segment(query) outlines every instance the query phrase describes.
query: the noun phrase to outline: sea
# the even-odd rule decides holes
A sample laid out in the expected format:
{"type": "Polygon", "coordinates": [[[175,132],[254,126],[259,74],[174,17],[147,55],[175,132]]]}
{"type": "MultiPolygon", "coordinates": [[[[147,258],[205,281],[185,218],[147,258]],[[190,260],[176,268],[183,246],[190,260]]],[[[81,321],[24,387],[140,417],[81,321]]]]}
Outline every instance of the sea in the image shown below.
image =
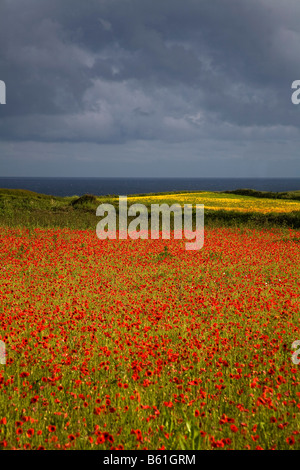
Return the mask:
{"type": "Polygon", "coordinates": [[[300,178],[201,178],[161,177],[159,178],[147,177],[42,177],[0,177],[0,188],[21,189],[30,190],[39,193],[55,196],[80,196],[86,194],[93,194],[97,196],[106,195],[129,195],[149,193],[181,191],[221,191],[241,189],[252,189],[262,191],[282,192],[289,191],[300,190],[300,178]]]}

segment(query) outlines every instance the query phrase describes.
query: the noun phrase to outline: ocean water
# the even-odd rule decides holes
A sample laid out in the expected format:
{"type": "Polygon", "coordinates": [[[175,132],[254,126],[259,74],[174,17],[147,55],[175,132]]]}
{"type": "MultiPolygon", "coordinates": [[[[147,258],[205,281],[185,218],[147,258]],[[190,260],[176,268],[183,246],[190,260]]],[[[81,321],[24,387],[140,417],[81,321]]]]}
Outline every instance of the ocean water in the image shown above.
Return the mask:
{"type": "Polygon", "coordinates": [[[74,177],[0,177],[0,188],[25,189],[45,194],[56,196],[80,196],[84,194],[105,195],[129,195],[143,193],[157,192],[178,191],[185,190],[192,191],[196,190],[219,191],[241,189],[253,189],[263,191],[271,191],[278,192],[300,190],[300,178],[130,178],[126,177],[122,178],[74,177]]]}

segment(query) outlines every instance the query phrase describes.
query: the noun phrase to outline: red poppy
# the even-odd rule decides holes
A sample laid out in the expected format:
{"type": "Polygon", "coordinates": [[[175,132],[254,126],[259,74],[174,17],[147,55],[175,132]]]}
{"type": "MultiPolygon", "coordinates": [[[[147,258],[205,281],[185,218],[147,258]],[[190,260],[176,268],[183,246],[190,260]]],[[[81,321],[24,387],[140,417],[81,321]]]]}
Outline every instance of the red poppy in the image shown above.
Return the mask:
{"type": "Polygon", "coordinates": [[[31,438],[34,434],[34,429],[33,428],[29,428],[26,433],[29,438],[31,438]]]}
{"type": "Polygon", "coordinates": [[[101,435],[97,437],[96,444],[101,444],[105,442],[105,438],[101,433],[101,435]]]}
{"type": "Polygon", "coordinates": [[[293,445],[295,443],[295,439],[294,436],[290,436],[286,438],[286,442],[290,445],[293,445]]]}

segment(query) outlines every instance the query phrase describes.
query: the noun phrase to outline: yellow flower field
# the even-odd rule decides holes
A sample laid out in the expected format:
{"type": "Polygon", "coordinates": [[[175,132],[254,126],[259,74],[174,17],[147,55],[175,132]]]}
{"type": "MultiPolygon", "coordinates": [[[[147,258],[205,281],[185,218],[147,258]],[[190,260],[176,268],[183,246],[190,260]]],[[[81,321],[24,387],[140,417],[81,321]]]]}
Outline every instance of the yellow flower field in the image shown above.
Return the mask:
{"type": "Polygon", "coordinates": [[[167,194],[140,196],[128,196],[128,204],[138,203],[139,202],[148,205],[155,203],[163,204],[164,203],[171,204],[178,203],[182,205],[187,204],[204,204],[205,209],[214,210],[223,210],[244,212],[269,213],[289,213],[295,211],[300,211],[300,201],[296,201],[279,199],[257,198],[248,196],[238,196],[229,194],[205,192],[199,192],[197,193],[185,193],[167,194]]]}

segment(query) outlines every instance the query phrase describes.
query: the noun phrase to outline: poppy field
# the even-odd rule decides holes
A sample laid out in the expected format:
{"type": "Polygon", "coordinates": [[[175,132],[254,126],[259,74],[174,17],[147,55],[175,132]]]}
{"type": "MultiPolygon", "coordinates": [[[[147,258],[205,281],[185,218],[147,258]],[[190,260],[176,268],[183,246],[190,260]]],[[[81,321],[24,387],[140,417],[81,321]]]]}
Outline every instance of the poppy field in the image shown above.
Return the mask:
{"type": "Polygon", "coordinates": [[[204,247],[198,251],[185,251],[184,240],[99,240],[94,230],[50,229],[1,226],[0,230],[1,250],[0,281],[0,338],[6,345],[6,364],[0,364],[0,449],[110,449],[129,450],[142,449],[191,450],[212,449],[300,449],[300,367],[292,361],[292,343],[300,338],[299,307],[300,231],[282,228],[266,229],[218,227],[205,227],[204,247]]]}

